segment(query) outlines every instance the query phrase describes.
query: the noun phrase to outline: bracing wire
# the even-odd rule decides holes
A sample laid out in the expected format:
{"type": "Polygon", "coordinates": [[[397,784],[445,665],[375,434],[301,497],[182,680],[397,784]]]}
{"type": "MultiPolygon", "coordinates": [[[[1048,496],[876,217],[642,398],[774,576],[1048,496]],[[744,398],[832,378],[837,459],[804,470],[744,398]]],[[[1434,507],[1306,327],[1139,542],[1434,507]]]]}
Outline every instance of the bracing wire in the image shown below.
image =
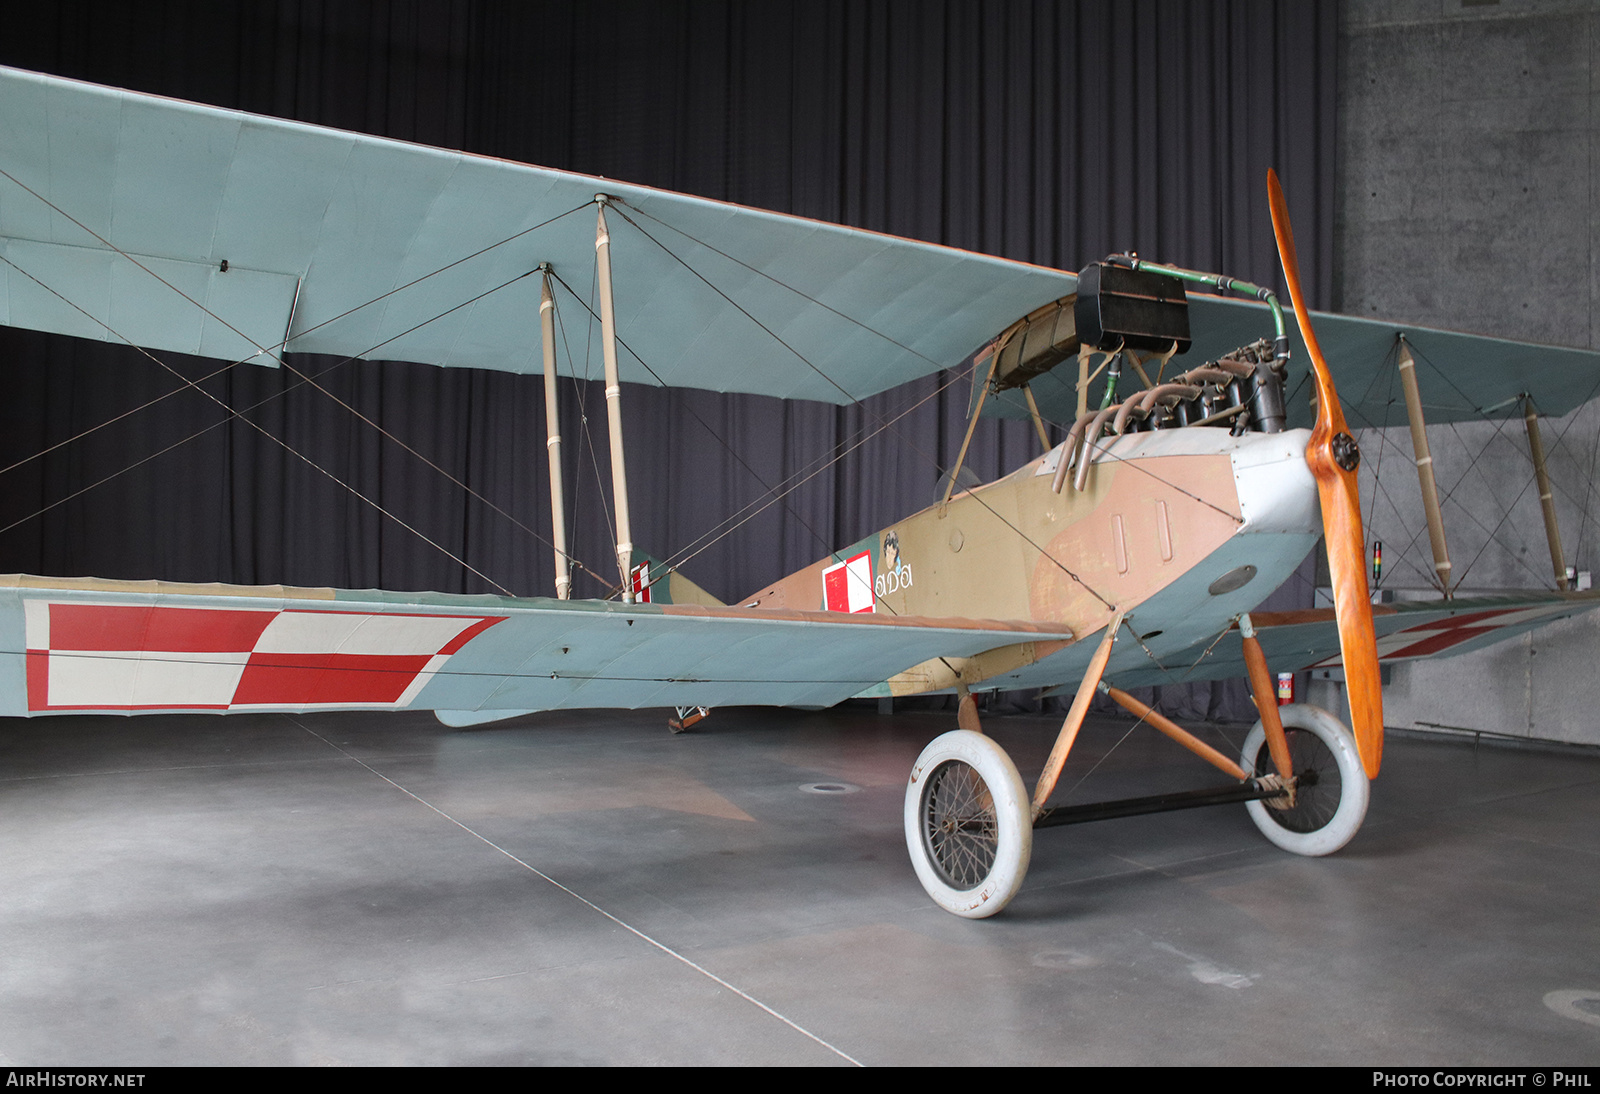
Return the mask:
{"type": "MultiPolygon", "coordinates": [[[[871,430],[863,429],[853,437],[835,446],[832,454],[819,457],[793,474],[776,488],[772,497],[755,500],[677,552],[677,566],[686,563],[761,514],[785,496],[792,493],[828,470],[884,432],[886,426],[871,430]]],[[[953,374],[937,388],[902,410],[890,421],[899,421],[935,398],[959,378],[953,374]]]]}
{"type": "MultiPolygon", "coordinates": [[[[736,310],[765,332],[847,399],[849,403],[879,422],[880,428],[891,431],[909,448],[933,467],[938,475],[948,470],[881,415],[837,382],[797,349],[691,266],[680,256],[658,240],[622,210],[617,209],[622,218],[736,310]]],[[[1116,610],[1112,602],[1019,528],[1015,523],[993,508],[982,496],[967,489],[965,494],[1026,542],[1092,596],[1109,609],[1116,610]]]]}
{"type": "MultiPolygon", "coordinates": [[[[228,413],[223,422],[236,419],[265,437],[375,510],[507,596],[514,596],[511,591],[420,530],[320,465],[257,423],[235,411],[223,400],[202,388],[194,389],[228,413]]],[[[148,351],[35,278],[7,260],[10,265],[124,342],[164,369],[182,378],[180,373],[148,351]]],[[[3,533],[146,462],[191,440],[196,434],[163,449],[114,474],[56,501],[29,515],[0,528],[3,533]]],[[[220,422],[200,432],[207,432],[220,422]]]]}
{"type": "MultiPolygon", "coordinates": [[[[607,489],[601,474],[600,463],[590,426],[587,406],[580,388],[576,393],[580,416],[580,425],[595,480],[595,492],[607,530],[607,541],[614,545],[617,539],[607,489]]],[[[594,342],[594,326],[599,317],[593,308],[586,308],[589,319],[589,329],[586,336],[584,365],[582,381],[592,382],[592,349],[594,342]]],[[[598,267],[594,267],[591,277],[591,299],[598,290],[598,267]]],[[[610,582],[596,573],[604,588],[610,582]]],[[[575,498],[574,527],[578,527],[575,498]]],[[[566,329],[563,321],[561,328],[566,343],[566,329]]],[[[560,322],[559,302],[556,301],[558,322],[560,322]]],[[[574,375],[574,385],[578,384],[580,378],[574,375]]],[[[552,277],[559,278],[552,270],[552,277]]],[[[572,360],[569,345],[568,356],[572,360]]],[[[580,498],[582,491],[576,491],[580,498]]]]}
{"type": "MultiPolygon", "coordinates": [[[[513,242],[594,204],[592,199],[490,244],[384,292],[268,347],[256,346],[259,352],[272,356],[286,348],[288,342],[302,338],[326,326],[507,244],[513,242]]],[[[0,176],[4,177],[94,238],[107,248],[127,259],[218,321],[227,323],[169,282],[94,231],[85,224],[1,167],[0,176]]],[[[252,344],[252,340],[229,324],[229,329],[252,344]]]]}
{"type": "MultiPolygon", "coordinates": [[[[315,383],[314,377],[300,372],[284,360],[280,352],[287,344],[364,308],[503,245],[545,227],[594,203],[593,199],[478,250],[353,307],[297,334],[291,336],[269,347],[262,346],[232,324],[140,261],[132,254],[118,247],[57,205],[0,168],[0,174],[70,221],[109,249],[134,265],[180,296],[208,317],[214,319],[259,351],[251,357],[230,363],[194,383],[198,383],[245,361],[252,360],[257,356],[265,355],[276,361],[303,384],[309,384],[329,397],[362,420],[436,470],[458,486],[477,496],[474,491],[397,438],[341,400],[315,383]]],[[[354,357],[363,357],[435,320],[439,319],[481,299],[489,294],[530,275],[534,271],[529,271],[508,280],[392,337],[376,344],[354,357]]],[[[112,331],[119,338],[124,337],[112,331]]],[[[488,501],[480,496],[479,500],[488,501]]]]}
{"type": "MultiPolygon", "coordinates": [[[[1479,418],[1492,426],[1495,435],[1476,448],[1466,467],[1449,487],[1441,492],[1440,506],[1453,503],[1454,510],[1469,519],[1486,537],[1484,543],[1470,561],[1458,571],[1453,584],[1459,586],[1488,549],[1498,543],[1499,534],[1534,480],[1530,477],[1493,527],[1459,499],[1461,491],[1474,470],[1481,473],[1480,465],[1491,445],[1504,438],[1511,421],[1510,417],[1493,417],[1477,407],[1447,373],[1411,343],[1410,348],[1414,359],[1426,365],[1432,373],[1448,385],[1479,418]]],[[[1426,531],[1425,527],[1414,531],[1395,559],[1420,572],[1427,582],[1437,587],[1437,579],[1422,569],[1410,556],[1426,531]]],[[[1389,437],[1387,429],[1378,427],[1356,408],[1347,404],[1347,409],[1377,434],[1383,447],[1393,445],[1400,452],[1400,444],[1389,437]]],[[[1507,554],[1542,586],[1549,584],[1549,579],[1529,564],[1518,551],[1508,549],[1507,554]]],[[[1403,525],[1410,523],[1384,488],[1381,479],[1375,479],[1376,492],[1384,493],[1395,516],[1403,525]]],[[[1588,497],[1580,501],[1558,483],[1554,488],[1586,513],[1588,497]]],[[[1559,446],[1571,426],[1570,421],[1555,437],[1551,444],[1552,452],[1559,446]]],[[[1452,421],[1451,430],[1463,448],[1469,447],[1452,421]]],[[[1391,397],[1387,405],[1393,404],[1391,383],[1391,397]]],[[[1522,447],[1512,444],[1520,452],[1522,447]]],[[[1532,459],[1524,452],[1524,459],[1532,459]]]]}
{"type": "MultiPolygon", "coordinates": [[[[469,299],[363,351],[314,374],[303,372],[286,362],[281,351],[288,343],[386,298],[481,255],[547,226],[592,204],[591,200],[504,238],[375,297],[280,342],[269,348],[261,346],[230,323],[141,262],[134,256],[116,246],[51,201],[1,168],[0,174],[73,223],[105,246],[130,262],[182,297],[209,317],[215,319],[250,344],[256,346],[259,353],[243,360],[253,360],[255,356],[265,355],[279,362],[285,370],[296,378],[295,386],[308,385],[333,401],[383,436],[409,453],[472,497],[485,505],[546,546],[554,546],[534,529],[431,460],[420,452],[317,382],[317,378],[353,359],[364,357],[433,321],[466,307],[488,295],[530,275],[533,271],[521,274],[469,299]]],[[[189,387],[211,397],[198,386],[204,381],[242,362],[235,360],[192,382],[169,368],[183,383],[180,387],[157,399],[107,420],[94,427],[0,471],[3,473],[75,440],[79,439],[158,402],[189,387]]],[[[3,260],[110,332],[116,337],[134,346],[134,343],[32,276],[18,267],[8,257],[3,260]]],[[[580,561],[568,556],[570,564],[580,569],[589,570],[580,561]]],[[[118,476],[113,474],[100,482],[107,481],[118,476]]],[[[348,484],[340,482],[340,486],[351,489],[348,484]]],[[[497,583],[490,581],[497,588],[504,588],[497,583]]],[[[280,394],[287,392],[291,387],[286,387],[280,394]]],[[[157,361],[164,368],[168,368],[164,363],[157,361]]],[[[230,416],[239,416],[232,412],[230,407],[230,416]]],[[[305,459],[296,451],[295,455],[305,459]]]]}
{"type": "MultiPolygon", "coordinates": [[[[617,213],[628,223],[682,266],[689,272],[747,318],[758,326],[771,338],[786,349],[831,386],[840,392],[846,399],[859,408],[866,414],[878,421],[880,427],[873,433],[889,430],[900,436],[901,440],[918,453],[918,455],[927,460],[937,468],[939,467],[939,461],[931,458],[913,441],[905,436],[896,426],[897,419],[885,419],[883,415],[868,407],[864,403],[808,359],[797,349],[781,337],[778,333],[762,322],[735,301],[703,275],[648,231],[624,210],[619,208],[617,213]]],[[[286,369],[302,383],[308,384],[328,398],[335,402],[348,412],[389,440],[401,447],[441,475],[476,498],[488,504],[494,509],[511,519],[518,525],[531,532],[527,527],[493,504],[469,487],[458,478],[447,471],[422,454],[353,406],[317,382],[314,377],[298,370],[285,363],[286,369]]],[[[252,343],[256,344],[235,327],[194,299],[144,264],[139,262],[138,258],[116,247],[86,225],[72,217],[46,198],[7,173],[5,173],[7,178],[42,202],[72,221],[88,234],[94,237],[111,250],[115,251],[178,294],[209,316],[216,319],[220,323],[252,343]]],[[[1042,556],[1050,559],[1052,563],[1072,580],[1081,586],[1108,607],[1112,606],[1109,600],[1091,587],[1079,576],[1052,555],[1041,545],[1036,543],[1011,521],[1002,514],[996,511],[979,495],[967,490],[966,495],[971,497],[998,519],[1040,552],[1042,556]]],[[[538,225],[520,232],[516,234],[462,258],[444,267],[439,271],[433,271],[437,273],[455,266],[506,242],[526,234],[543,225],[538,225]]],[[[775,495],[775,500],[781,500],[788,491],[778,492],[768,485],[757,475],[757,481],[767,488],[768,492],[775,495]]],[[[277,350],[282,348],[283,343],[270,350],[257,344],[257,349],[263,354],[270,356],[275,356],[277,350]]],[[[670,225],[665,226],[689,239],[694,241],[694,237],[670,225]]],[[[382,299],[407,286],[401,286],[375,299],[382,299]]],[[[560,215],[565,216],[582,208],[589,203],[585,203],[560,215]]],[[[812,300],[817,305],[837,314],[837,310],[812,300]]],[[[807,523],[807,529],[820,539],[820,534],[807,523]]],[[[1155,475],[1147,469],[1141,467],[1140,470],[1159,480],[1159,476],[1155,475]]],[[[891,339],[886,339],[903,349],[910,349],[891,339]]],[[[847,316],[843,317],[864,327],[866,326],[847,316]]],[[[429,274],[408,284],[413,284],[433,274],[429,274]]],[[[1233,514],[1226,514],[1235,520],[1241,519],[1233,514]]],[[[711,430],[712,434],[722,440],[715,430],[711,430]]],[[[1195,498],[1203,503],[1210,505],[1205,499],[1195,498]]],[[[534,532],[535,537],[542,541],[543,537],[534,532]]],[[[724,253],[715,248],[710,248],[718,254],[724,253]]],[[[798,291],[789,286],[783,286],[791,291],[798,291]]],[[[1227,512],[1212,504],[1211,508],[1218,508],[1222,512],[1227,512]]],[[[658,219],[651,216],[651,220],[661,223],[658,219]]],[[[768,278],[778,284],[784,284],[774,279],[768,278]]],[[[740,265],[750,268],[747,264],[740,262],[740,265]]],[[[581,567],[574,558],[573,562],[581,567]]],[[[785,504],[786,509],[793,509],[785,504]]],[[[589,444],[592,450],[592,439],[589,444]]],[[[559,216],[550,220],[560,219],[559,216]]],[[[358,308],[366,305],[357,305],[358,308]]],[[[1182,493],[1189,494],[1187,490],[1182,493]]],[[[324,323],[317,326],[327,325],[324,323]]],[[[825,546],[827,541],[823,540],[825,546]]],[[[332,319],[325,322],[332,322],[332,319]]],[[[638,355],[634,354],[637,360],[638,355]]],[[[705,546],[699,549],[704,550],[705,546]]],[[[763,272],[762,276],[767,276],[763,272]]],[[[1194,497],[1191,493],[1189,496],[1194,497]]]]}
{"type": "Polygon", "coordinates": [[[625,204],[640,215],[738,265],[749,271],[875,336],[920,359],[937,369],[945,368],[944,364],[871,327],[857,319],[810,296],[766,272],[682,231],[678,228],[629,203],[617,200],[617,204],[625,204]]]}
{"type": "MultiPolygon", "coordinates": [[[[773,496],[774,500],[782,500],[785,495],[767,482],[722,435],[691,406],[685,406],[691,415],[767,493],[773,496]]],[[[664,388],[669,386],[663,377],[630,345],[619,336],[616,342],[664,388]]],[[[833,545],[785,501],[784,506],[786,512],[796,520],[827,550],[833,545]]],[[[590,313],[591,323],[598,318],[588,304],[578,297],[569,285],[556,274],[552,273],[552,277],[590,313]]]]}
{"type": "MultiPolygon", "coordinates": [[[[288,369],[297,379],[278,391],[240,410],[229,409],[228,417],[203,428],[154,454],[161,455],[201,436],[233,419],[237,418],[256,428],[244,415],[286,394],[295,388],[309,384],[318,390],[326,390],[314,383],[314,379],[324,376],[345,364],[365,356],[437,319],[471,305],[485,297],[529,275],[523,274],[492,287],[389,338],[370,347],[362,353],[346,357],[313,374],[305,374],[293,369],[288,369]]],[[[192,389],[213,401],[227,407],[199,385],[243,361],[235,361],[196,380],[189,379],[91,314],[39,279],[6,256],[0,255],[0,260],[97,324],[182,381],[181,385],[161,398],[192,389]]],[[[64,502],[72,499],[120,476],[147,462],[153,456],[142,459],[36,511],[0,529],[4,532],[38,516],[64,502]]],[[[545,537],[471,488],[462,484],[446,472],[442,472],[451,480],[495,511],[547,546],[553,546],[545,537]]],[[[69,440],[79,439],[97,430],[161,401],[157,399],[119,415],[77,435],[69,440]]],[[[21,466],[42,455],[61,447],[66,441],[47,447],[43,451],[0,470],[0,475],[21,466]]],[[[579,569],[590,570],[584,563],[568,555],[569,563],[579,569]]],[[[334,477],[341,487],[354,492],[353,488],[334,477]]],[[[303,455],[291,449],[294,455],[311,464],[303,455]]],[[[497,582],[489,581],[497,588],[504,589],[497,582]]],[[[273,438],[276,443],[284,443],[273,438]]]]}
{"type": "MultiPolygon", "coordinates": [[[[1393,387],[1398,374],[1398,369],[1391,371],[1387,368],[1391,354],[1398,363],[1398,341],[1385,356],[1379,372],[1388,374],[1389,382],[1385,404],[1385,418],[1387,423],[1388,411],[1393,405],[1393,387]]],[[[1374,495],[1369,504],[1367,516],[1363,526],[1364,542],[1363,546],[1364,552],[1370,552],[1372,548],[1372,518],[1375,513],[1378,489],[1374,489],[1374,495]]],[[[1373,480],[1375,484],[1383,482],[1381,472],[1384,454],[1388,448],[1388,444],[1380,443],[1373,469],[1373,480]]],[[[1368,388],[1368,395],[1376,384],[1378,378],[1375,374],[1368,388]]],[[[1387,428],[1379,432],[1386,439],[1387,428]]]]}

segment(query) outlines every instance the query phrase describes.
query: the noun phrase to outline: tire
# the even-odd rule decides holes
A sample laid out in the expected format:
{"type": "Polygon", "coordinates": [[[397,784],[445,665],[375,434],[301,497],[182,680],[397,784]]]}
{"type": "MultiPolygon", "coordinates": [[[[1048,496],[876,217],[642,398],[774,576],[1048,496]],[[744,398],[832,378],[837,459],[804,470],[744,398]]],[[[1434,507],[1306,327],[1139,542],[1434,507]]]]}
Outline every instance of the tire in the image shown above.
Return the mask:
{"type": "MultiPolygon", "coordinates": [[[[1294,807],[1280,808],[1261,800],[1247,803],[1249,814],[1262,833],[1279,848],[1298,854],[1315,857],[1330,854],[1346,845],[1363,824],[1371,790],[1352,733],[1332,715],[1317,707],[1292,703],[1280,708],[1295,775],[1315,770],[1317,784],[1298,788],[1294,807]]],[[[1260,776],[1275,771],[1261,721],[1257,721],[1244,742],[1241,766],[1260,776]]]]}
{"type": "Polygon", "coordinates": [[[1001,747],[982,734],[960,729],[938,737],[924,749],[912,769],[905,799],[904,820],[909,853],[920,883],[938,906],[956,915],[973,919],[991,916],[1003,909],[1019,890],[1030,861],[1033,835],[1030,798],[1014,765],[1001,747]]]}

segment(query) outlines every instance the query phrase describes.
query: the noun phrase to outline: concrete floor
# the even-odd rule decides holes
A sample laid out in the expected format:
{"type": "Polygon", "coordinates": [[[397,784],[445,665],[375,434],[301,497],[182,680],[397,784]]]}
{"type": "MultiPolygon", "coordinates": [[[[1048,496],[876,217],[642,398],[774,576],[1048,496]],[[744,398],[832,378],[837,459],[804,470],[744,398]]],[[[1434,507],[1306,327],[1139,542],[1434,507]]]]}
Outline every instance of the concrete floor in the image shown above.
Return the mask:
{"type": "MultiPolygon", "coordinates": [[[[1600,756],[1392,737],[1365,828],[1339,856],[1309,861],[1274,850],[1237,805],[1040,832],[1025,889],[1001,917],[969,923],[935,909],[913,879],[900,830],[902,789],[910,761],[954,716],[844,708],[817,714],[726,709],[681,738],[666,733],[661,712],[539,715],[476,730],[446,730],[427,715],[357,714],[63,718],[0,722],[0,1064],[879,1064],[1092,1063],[1597,1064],[1600,1053],[1600,756]],[[852,793],[807,792],[814,783],[848,784],[852,793]]],[[[1209,768],[1142,728],[1074,789],[1073,801],[1215,783],[1209,768]]],[[[1031,780],[1055,732],[1055,719],[1016,715],[985,722],[1031,780]]],[[[1088,726],[1062,784],[1076,785],[1128,728],[1109,719],[1088,726]]]]}

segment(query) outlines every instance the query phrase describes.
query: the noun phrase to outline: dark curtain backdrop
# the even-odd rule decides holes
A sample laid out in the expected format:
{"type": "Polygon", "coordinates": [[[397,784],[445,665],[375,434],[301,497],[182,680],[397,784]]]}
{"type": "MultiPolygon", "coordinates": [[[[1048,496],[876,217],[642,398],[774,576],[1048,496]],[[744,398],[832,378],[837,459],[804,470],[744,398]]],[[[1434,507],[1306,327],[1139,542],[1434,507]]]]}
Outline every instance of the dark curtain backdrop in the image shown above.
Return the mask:
{"type": "MultiPolygon", "coordinates": [[[[752,2],[376,3],[335,0],[243,4],[72,2],[3,5],[0,63],[230,107],[634,181],[1071,269],[1117,249],[1273,284],[1279,281],[1263,182],[1269,165],[1284,177],[1313,303],[1327,306],[1331,289],[1336,11],[1333,1],[1005,2],[810,0],[752,2]]],[[[204,386],[249,417],[329,474],[321,473],[193,392],[181,392],[76,441],[69,438],[172,391],[177,381],[131,349],[3,328],[0,355],[7,380],[0,428],[0,572],[481,592],[491,586],[339,486],[347,482],[517,594],[549,594],[554,580],[549,548],[285,372],[240,365],[204,386]]],[[[851,408],[629,386],[624,393],[636,543],[662,557],[693,553],[683,571],[719,596],[738,597],[927,503],[960,442],[969,386],[938,375],[851,408]],[[719,539],[724,520],[811,471],[817,474],[719,539]],[[882,416],[914,406],[900,425],[825,466],[882,416]]],[[[299,356],[296,367],[325,373],[324,384],[541,535],[550,534],[539,378],[299,356]]],[[[609,576],[604,406],[597,385],[563,382],[570,528],[576,557],[609,576]]],[[[987,479],[1036,454],[1037,440],[1026,423],[985,423],[968,462],[987,479]]],[[[212,373],[218,363],[164,355],[190,378],[212,373]]],[[[585,577],[576,595],[601,591],[585,577]]]]}

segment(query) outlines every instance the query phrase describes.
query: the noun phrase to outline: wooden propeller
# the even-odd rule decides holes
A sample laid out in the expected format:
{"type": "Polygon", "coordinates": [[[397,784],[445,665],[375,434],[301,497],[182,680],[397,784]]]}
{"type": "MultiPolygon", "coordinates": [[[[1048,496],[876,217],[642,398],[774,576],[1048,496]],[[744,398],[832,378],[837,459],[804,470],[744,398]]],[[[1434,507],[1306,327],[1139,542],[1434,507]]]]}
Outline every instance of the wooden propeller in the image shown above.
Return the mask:
{"type": "Polygon", "coordinates": [[[1374,778],[1380,769],[1383,740],[1382,693],[1370,599],[1365,570],[1365,553],[1358,492],[1359,449],[1347,428],[1329,369],[1315,336],[1301,286],[1297,258],[1285,199],[1275,172],[1269,169],[1268,182],[1272,220],[1281,262],[1298,324],[1311,360],[1317,388],[1317,417],[1305,456],[1318,486],[1353,731],[1366,774],[1374,778]]]}

